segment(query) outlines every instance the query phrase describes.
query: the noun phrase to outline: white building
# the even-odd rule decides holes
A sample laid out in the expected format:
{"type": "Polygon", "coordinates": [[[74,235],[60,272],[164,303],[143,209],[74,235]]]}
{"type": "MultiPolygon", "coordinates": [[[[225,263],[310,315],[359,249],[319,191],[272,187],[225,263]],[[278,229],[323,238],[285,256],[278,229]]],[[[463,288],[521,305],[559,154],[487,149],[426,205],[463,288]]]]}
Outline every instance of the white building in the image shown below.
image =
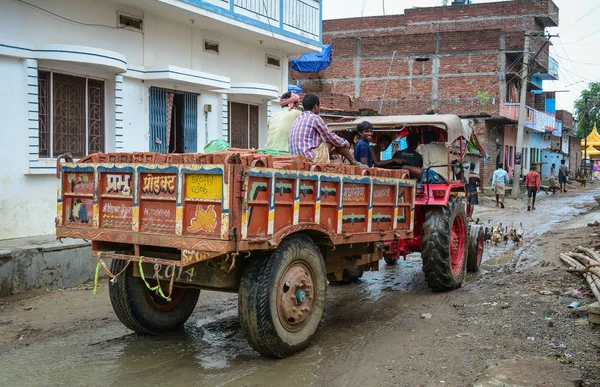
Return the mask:
{"type": "Polygon", "coordinates": [[[258,147],[264,144],[271,101],[287,90],[288,56],[320,50],[321,38],[321,2],[315,0],[0,0],[0,130],[3,140],[0,145],[0,239],[5,239],[54,233],[54,221],[56,208],[56,157],[68,151],[77,159],[91,153],[120,151],[199,152],[209,140],[222,138],[241,148],[258,147]]]}

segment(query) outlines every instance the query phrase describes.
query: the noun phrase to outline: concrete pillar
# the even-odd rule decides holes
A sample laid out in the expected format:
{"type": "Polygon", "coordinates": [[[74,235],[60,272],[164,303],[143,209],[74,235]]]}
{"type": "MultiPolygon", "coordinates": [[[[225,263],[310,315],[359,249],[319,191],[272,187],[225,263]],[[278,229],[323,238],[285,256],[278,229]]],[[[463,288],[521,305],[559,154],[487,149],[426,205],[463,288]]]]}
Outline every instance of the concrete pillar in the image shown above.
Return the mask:
{"type": "Polygon", "coordinates": [[[432,90],[431,109],[435,111],[439,108],[438,97],[439,99],[438,90],[438,79],[440,68],[440,34],[435,32],[434,37],[435,46],[433,58],[432,63],[432,90]]]}
{"type": "Polygon", "coordinates": [[[360,73],[361,59],[361,37],[356,38],[356,49],[354,63],[355,72],[354,91],[354,98],[360,98],[361,77],[360,73]]]}

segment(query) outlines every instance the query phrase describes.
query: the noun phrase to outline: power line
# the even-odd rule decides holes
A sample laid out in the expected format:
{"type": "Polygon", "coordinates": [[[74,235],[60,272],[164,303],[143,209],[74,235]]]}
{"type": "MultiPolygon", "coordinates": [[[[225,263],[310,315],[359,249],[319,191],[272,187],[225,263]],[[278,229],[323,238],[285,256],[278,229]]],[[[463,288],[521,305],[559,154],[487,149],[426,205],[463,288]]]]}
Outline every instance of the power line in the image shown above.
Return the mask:
{"type": "Polygon", "coordinates": [[[264,9],[265,15],[265,17],[269,26],[269,29],[276,48],[279,52],[282,57],[282,58],[286,55],[280,50],[271,25],[268,11],[266,5],[265,0],[262,0],[262,4],[264,9]]]}
{"type": "Polygon", "coordinates": [[[599,8],[600,8],[600,4],[594,8],[581,17],[576,21],[561,31],[562,32],[566,31],[567,30],[572,27],[578,23],[583,19],[588,16],[594,11],[599,8]]]}
{"type": "Polygon", "coordinates": [[[577,43],[584,40],[590,36],[595,34],[599,32],[600,32],[600,30],[597,30],[593,32],[578,40],[575,42],[577,43]]]}
{"type": "Polygon", "coordinates": [[[580,78],[581,78],[577,70],[573,64],[571,59],[563,44],[561,39],[559,37],[559,41],[560,45],[572,67],[576,75],[580,78]]]}
{"type": "Polygon", "coordinates": [[[112,26],[103,24],[87,23],[68,18],[48,10],[33,4],[27,2],[22,0],[13,0],[15,1],[24,4],[42,11],[47,13],[56,17],[72,23],[84,26],[95,27],[99,27],[113,29],[122,29],[134,32],[142,32],[138,31],[125,28],[126,27],[112,26]]]}
{"type": "Polygon", "coordinates": [[[600,66],[600,64],[596,63],[584,62],[572,60],[569,59],[561,56],[559,55],[555,55],[559,58],[569,60],[573,63],[583,64],[585,65],[600,66]]]}

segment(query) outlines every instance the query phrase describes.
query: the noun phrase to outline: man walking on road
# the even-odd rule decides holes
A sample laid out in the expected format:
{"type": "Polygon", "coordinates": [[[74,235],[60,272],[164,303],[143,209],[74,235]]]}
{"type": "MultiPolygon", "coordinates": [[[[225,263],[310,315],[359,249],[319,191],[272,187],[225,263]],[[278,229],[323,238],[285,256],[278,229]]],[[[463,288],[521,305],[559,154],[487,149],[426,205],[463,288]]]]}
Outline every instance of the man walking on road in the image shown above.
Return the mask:
{"type": "Polygon", "coordinates": [[[508,182],[508,176],[507,172],[503,168],[503,163],[498,163],[498,169],[494,172],[492,182],[492,188],[495,192],[496,196],[496,207],[501,206],[501,208],[505,208],[504,207],[505,187],[508,182]]]}
{"type": "MultiPolygon", "coordinates": [[[[553,163],[551,166],[549,180],[549,191],[552,191],[553,194],[555,194],[557,186],[556,185],[556,165],[553,163]]],[[[547,196],[548,194],[548,189],[546,192],[547,196]]]]}
{"type": "Polygon", "coordinates": [[[323,120],[319,115],[321,109],[319,97],[314,94],[307,94],[303,99],[304,112],[298,117],[290,129],[289,138],[289,151],[294,154],[298,154],[302,155],[314,163],[330,163],[330,153],[334,150],[346,158],[352,165],[359,165],[352,155],[349,149],[349,143],[344,139],[331,132],[323,120]]]}
{"type": "Polygon", "coordinates": [[[535,210],[535,205],[537,191],[538,193],[540,189],[540,176],[535,169],[535,165],[531,164],[530,170],[526,175],[525,183],[527,194],[527,211],[535,210]]]}
{"type": "Polygon", "coordinates": [[[568,168],[565,164],[565,160],[563,159],[559,168],[559,174],[558,176],[559,184],[561,192],[567,192],[566,189],[567,180],[568,172],[568,168]]]}

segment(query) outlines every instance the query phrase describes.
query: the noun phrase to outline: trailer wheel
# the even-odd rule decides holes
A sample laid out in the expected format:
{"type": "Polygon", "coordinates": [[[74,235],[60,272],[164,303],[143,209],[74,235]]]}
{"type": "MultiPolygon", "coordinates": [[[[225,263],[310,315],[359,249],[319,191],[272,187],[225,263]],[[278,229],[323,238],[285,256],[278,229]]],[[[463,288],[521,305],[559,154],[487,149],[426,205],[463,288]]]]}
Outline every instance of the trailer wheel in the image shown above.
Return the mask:
{"type": "Polygon", "coordinates": [[[284,240],[275,251],[264,257],[251,260],[245,268],[240,284],[238,303],[239,318],[242,330],[253,348],[265,356],[281,358],[306,348],[315,334],[323,313],[327,284],[325,266],[319,250],[309,237],[302,235],[294,235],[284,240]]]}
{"type": "Polygon", "coordinates": [[[391,254],[390,256],[384,256],[384,259],[387,265],[392,266],[397,265],[398,261],[398,259],[392,258],[391,254]]]}
{"type": "Polygon", "coordinates": [[[482,259],[484,248],[484,231],[482,225],[474,225],[470,228],[468,240],[467,263],[467,272],[475,272],[479,271],[482,259]]]}
{"type": "MultiPolygon", "coordinates": [[[[109,295],[114,312],[122,323],[128,328],[140,334],[155,335],[175,330],[183,326],[195,308],[201,290],[195,289],[187,289],[175,287],[171,295],[171,303],[150,291],[141,279],[133,276],[133,266],[129,265],[124,273],[120,275],[115,283],[109,283],[109,295]]],[[[113,260],[111,264],[111,272],[116,273],[122,272],[127,261],[119,260],[113,260]]],[[[152,284],[152,280],[147,281],[152,284]]]]}
{"type": "Polygon", "coordinates": [[[360,278],[362,278],[364,271],[363,267],[354,267],[356,268],[343,269],[343,275],[342,280],[338,281],[334,279],[330,279],[329,282],[333,284],[347,284],[354,283],[358,282],[360,278]]]}
{"type": "Polygon", "coordinates": [[[459,198],[451,197],[447,207],[431,207],[426,210],[425,219],[423,226],[423,248],[422,252],[423,268],[428,286],[435,291],[447,291],[455,289],[461,286],[465,273],[465,260],[467,248],[467,240],[465,208],[459,198]]]}

